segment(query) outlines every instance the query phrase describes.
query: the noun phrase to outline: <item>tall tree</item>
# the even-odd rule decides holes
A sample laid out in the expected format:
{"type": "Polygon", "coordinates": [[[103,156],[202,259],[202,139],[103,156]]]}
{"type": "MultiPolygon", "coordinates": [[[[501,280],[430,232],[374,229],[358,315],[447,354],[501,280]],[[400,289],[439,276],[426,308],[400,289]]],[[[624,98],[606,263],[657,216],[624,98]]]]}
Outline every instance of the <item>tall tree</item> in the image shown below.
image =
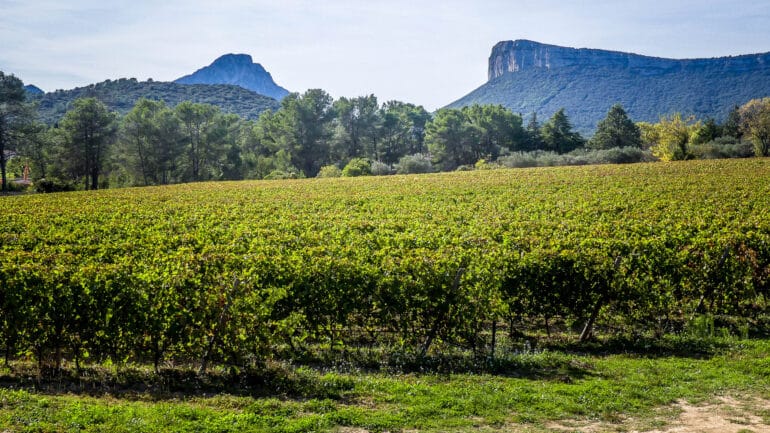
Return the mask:
{"type": "Polygon", "coordinates": [[[421,153],[425,151],[424,147],[425,125],[430,119],[430,114],[423,107],[398,101],[389,101],[382,106],[382,121],[380,133],[381,142],[380,147],[381,160],[388,164],[395,164],[402,156],[421,153]]]}
{"type": "Polygon", "coordinates": [[[740,108],[741,124],[741,131],[746,135],[750,137],[753,142],[756,156],[770,156],[770,98],[754,99],[745,104],[740,108]]]}
{"type": "Polygon", "coordinates": [[[694,131],[701,126],[691,118],[684,119],[679,112],[673,115],[662,117],[659,123],[655,125],[658,143],[652,147],[653,154],[659,158],[666,161],[675,160],[682,160],[691,158],[690,145],[690,141],[694,131]]]}
{"type": "Polygon", "coordinates": [[[116,135],[116,114],[109,111],[103,103],[94,98],[82,98],[75,101],[71,110],[66,113],[60,124],[66,136],[65,153],[69,162],[72,174],[78,177],[85,177],[85,189],[99,189],[99,180],[106,154],[116,135]]]}
{"type": "Polygon", "coordinates": [[[739,141],[742,137],[743,133],[741,130],[741,118],[740,107],[736,104],[729,112],[726,120],[723,126],[723,135],[737,138],[739,141]]]}
{"type": "Polygon", "coordinates": [[[554,151],[558,153],[566,153],[584,146],[585,142],[579,133],[572,131],[572,126],[565,112],[564,108],[561,108],[542,126],[541,131],[546,150],[554,151]]]}
{"type": "Polygon", "coordinates": [[[631,121],[626,112],[620,104],[615,104],[609,110],[605,118],[598,123],[596,132],[589,142],[588,146],[597,149],[607,149],[617,147],[641,147],[642,143],[640,130],[638,126],[631,121]]]}
{"type": "Polygon", "coordinates": [[[382,119],[377,100],[373,94],[350,99],[343,97],[334,102],[332,108],[336,118],[335,134],[333,139],[335,152],[340,159],[347,159],[365,156],[375,160],[379,159],[378,150],[378,134],[382,119]]]}
{"type": "Polygon", "coordinates": [[[719,126],[713,118],[709,118],[698,127],[698,128],[694,130],[691,139],[691,144],[696,145],[701,145],[714,140],[717,138],[722,136],[723,132],[723,128],[719,126]]]}
{"type": "Polygon", "coordinates": [[[528,121],[525,131],[526,144],[522,150],[529,151],[543,149],[545,146],[542,135],[541,126],[538,120],[536,112],[532,112],[528,121]]]}
{"type": "Polygon", "coordinates": [[[526,134],[522,126],[522,118],[501,105],[474,105],[462,108],[470,123],[481,129],[481,134],[478,152],[480,157],[490,157],[496,159],[501,148],[517,151],[526,149],[526,134]]]}
{"type": "Polygon", "coordinates": [[[160,107],[161,103],[143,98],[141,98],[134,106],[130,112],[123,118],[121,131],[122,141],[126,144],[129,155],[133,156],[133,164],[142,179],[144,185],[150,185],[157,180],[153,178],[154,168],[154,162],[151,157],[153,138],[156,134],[153,121],[156,114],[160,107]]]}
{"type": "Polygon", "coordinates": [[[427,124],[425,141],[434,161],[440,165],[444,170],[452,170],[462,165],[475,163],[482,153],[479,145],[483,131],[477,126],[472,124],[462,110],[458,109],[445,108],[438,111],[432,121],[427,124]]]}
{"type": "Polygon", "coordinates": [[[302,171],[305,177],[314,177],[320,169],[329,159],[329,144],[332,134],[331,121],[333,120],[332,99],[330,95],[321,89],[311,89],[302,94],[292,93],[282,100],[280,109],[274,113],[264,113],[260,118],[258,124],[262,132],[262,139],[267,147],[283,151],[290,156],[292,165],[302,171]]]}
{"type": "Polygon", "coordinates": [[[182,130],[184,134],[187,149],[188,175],[188,179],[194,181],[203,180],[202,175],[204,166],[206,165],[208,156],[211,154],[211,144],[206,140],[210,129],[214,127],[215,118],[219,110],[212,105],[204,104],[198,104],[186,101],[176,106],[176,115],[182,123],[182,130]]]}
{"type": "Polygon", "coordinates": [[[26,94],[22,81],[13,75],[6,75],[0,70],[0,167],[2,191],[7,191],[7,163],[11,152],[16,151],[34,119],[33,111],[26,101],[26,94]]]}
{"type": "Polygon", "coordinates": [[[29,132],[25,137],[20,148],[20,154],[30,163],[31,177],[35,179],[46,178],[49,167],[53,162],[57,145],[55,142],[55,131],[42,123],[35,120],[29,127],[29,132]]]}

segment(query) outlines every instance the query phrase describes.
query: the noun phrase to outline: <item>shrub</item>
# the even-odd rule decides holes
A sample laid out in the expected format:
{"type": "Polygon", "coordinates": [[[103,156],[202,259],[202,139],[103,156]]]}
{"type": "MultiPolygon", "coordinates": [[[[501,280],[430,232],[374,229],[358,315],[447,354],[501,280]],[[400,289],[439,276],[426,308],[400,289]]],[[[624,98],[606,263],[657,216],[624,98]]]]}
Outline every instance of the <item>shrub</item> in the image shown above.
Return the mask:
{"type": "Polygon", "coordinates": [[[696,159],[712,159],[735,158],[744,158],[754,156],[755,152],[752,143],[739,140],[733,137],[720,137],[716,139],[701,145],[692,146],[692,153],[696,159]]]}
{"type": "Polygon", "coordinates": [[[297,179],[304,178],[302,173],[292,170],[287,171],[279,170],[272,170],[268,175],[263,178],[269,180],[292,179],[297,179]]]}
{"type": "Polygon", "coordinates": [[[536,155],[535,157],[535,152],[515,152],[498,159],[498,163],[499,163],[506,167],[512,168],[516,168],[535,167],[538,165],[536,155]]]}
{"type": "Polygon", "coordinates": [[[352,158],[348,163],[342,170],[342,176],[347,177],[352,177],[363,176],[372,174],[371,167],[371,163],[369,159],[363,158],[352,158]]]}
{"type": "Polygon", "coordinates": [[[60,192],[73,191],[76,189],[74,185],[68,182],[52,179],[41,179],[35,182],[35,188],[36,192],[41,193],[47,193],[60,192]]]}
{"type": "Polygon", "coordinates": [[[316,177],[323,178],[333,178],[342,176],[342,171],[335,165],[327,165],[322,167],[316,177]]]}
{"type": "Polygon", "coordinates": [[[590,163],[601,163],[618,164],[631,163],[646,162],[654,160],[651,153],[636,147],[616,147],[608,149],[596,151],[593,155],[589,154],[592,160],[590,163]]]}
{"type": "Polygon", "coordinates": [[[393,171],[389,165],[384,163],[380,161],[373,161],[370,168],[372,175],[389,175],[393,173],[393,171]]]}
{"type": "Polygon", "coordinates": [[[553,152],[540,150],[528,152],[515,152],[498,159],[498,164],[512,168],[579,165],[594,164],[614,164],[652,161],[654,158],[650,152],[635,147],[623,147],[597,150],[579,149],[566,154],[560,154],[553,152]]]}
{"type": "Polygon", "coordinates": [[[475,169],[480,170],[487,170],[500,168],[502,166],[497,162],[491,162],[484,159],[480,159],[474,165],[475,169]]]}
{"type": "Polygon", "coordinates": [[[398,163],[396,172],[399,174],[410,174],[429,173],[434,171],[430,156],[423,154],[413,154],[411,155],[407,155],[400,158],[398,163]]]}

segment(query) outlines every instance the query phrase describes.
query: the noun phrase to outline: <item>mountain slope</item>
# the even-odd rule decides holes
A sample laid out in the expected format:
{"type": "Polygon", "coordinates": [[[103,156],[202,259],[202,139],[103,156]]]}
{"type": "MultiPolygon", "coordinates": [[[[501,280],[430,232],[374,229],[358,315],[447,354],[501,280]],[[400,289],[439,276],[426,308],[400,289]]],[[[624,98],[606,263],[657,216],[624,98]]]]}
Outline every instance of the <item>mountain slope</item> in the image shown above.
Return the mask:
{"type": "Polygon", "coordinates": [[[250,90],[279,100],[286,96],[289,92],[274,82],[272,76],[258,63],[254,63],[251,56],[244,54],[227,54],[218,58],[210,65],[200,69],[191,74],[173,81],[180,84],[228,84],[237,85],[250,90]]]}
{"type": "Polygon", "coordinates": [[[74,99],[85,97],[95,97],[103,102],[112,110],[125,114],[133,107],[137,100],[143,97],[155,100],[162,100],[171,106],[187,101],[217,105],[223,112],[233,113],[248,119],[256,119],[264,110],[277,110],[281,104],[274,99],[233,85],[187,85],[174,83],[149,81],[143,82],[126,78],[117,80],[110,80],[71,90],[51,92],[35,97],[39,105],[40,120],[50,124],[57,122],[65,113],[74,99]]]}
{"type": "Polygon", "coordinates": [[[661,115],[677,112],[702,118],[712,117],[722,121],[733,106],[742,104],[751,99],[770,95],[770,53],[723,58],[678,60],[650,57],[633,54],[601,50],[567,48],[527,41],[509,41],[499,43],[493,48],[489,63],[489,82],[448,106],[459,107],[476,103],[501,104],[525,116],[535,111],[542,121],[563,106],[577,130],[585,134],[591,134],[612,104],[621,103],[635,121],[656,122],[661,115]]]}
{"type": "Polygon", "coordinates": [[[39,95],[43,94],[45,92],[37,86],[30,84],[24,86],[25,91],[32,96],[39,95]]]}

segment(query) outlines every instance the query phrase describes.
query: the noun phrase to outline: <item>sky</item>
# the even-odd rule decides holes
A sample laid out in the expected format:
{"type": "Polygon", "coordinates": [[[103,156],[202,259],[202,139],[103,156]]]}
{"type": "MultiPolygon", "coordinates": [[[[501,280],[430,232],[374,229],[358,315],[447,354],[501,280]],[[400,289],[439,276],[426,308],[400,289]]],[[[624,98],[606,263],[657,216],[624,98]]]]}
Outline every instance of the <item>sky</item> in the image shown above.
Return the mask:
{"type": "Polygon", "coordinates": [[[303,92],[310,88],[322,88],[336,98],[375,94],[381,102],[397,99],[435,110],[467,94],[487,80],[487,60],[494,44],[503,40],[528,39],[550,44],[633,52],[646,55],[675,58],[717,57],[770,51],[770,0],[595,0],[491,0],[487,1],[429,0],[250,0],[67,0],[0,0],[0,70],[48,91],[78,87],[105,80],[126,77],[141,80],[172,81],[211,63],[223,53],[248,53],[271,73],[277,83],[291,91],[303,92]]]}

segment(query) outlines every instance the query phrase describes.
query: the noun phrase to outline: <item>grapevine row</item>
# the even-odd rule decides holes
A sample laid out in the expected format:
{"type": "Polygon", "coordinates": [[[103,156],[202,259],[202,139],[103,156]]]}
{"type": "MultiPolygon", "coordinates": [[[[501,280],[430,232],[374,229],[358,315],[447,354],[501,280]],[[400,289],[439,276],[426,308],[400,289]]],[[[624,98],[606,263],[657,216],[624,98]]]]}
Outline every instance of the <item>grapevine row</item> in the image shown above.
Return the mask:
{"type": "Polygon", "coordinates": [[[492,348],[490,330],[501,322],[513,336],[521,323],[546,323],[558,317],[586,339],[597,326],[609,332],[670,332],[690,317],[703,313],[731,315],[756,323],[764,317],[770,285],[770,160],[756,159],[624,166],[599,166],[547,169],[481,171],[420,176],[205,184],[3,198],[0,220],[0,344],[7,360],[25,356],[46,363],[98,361],[193,362],[250,365],[318,342],[339,348],[365,344],[399,348],[425,354],[451,343],[486,355],[492,348]]]}

